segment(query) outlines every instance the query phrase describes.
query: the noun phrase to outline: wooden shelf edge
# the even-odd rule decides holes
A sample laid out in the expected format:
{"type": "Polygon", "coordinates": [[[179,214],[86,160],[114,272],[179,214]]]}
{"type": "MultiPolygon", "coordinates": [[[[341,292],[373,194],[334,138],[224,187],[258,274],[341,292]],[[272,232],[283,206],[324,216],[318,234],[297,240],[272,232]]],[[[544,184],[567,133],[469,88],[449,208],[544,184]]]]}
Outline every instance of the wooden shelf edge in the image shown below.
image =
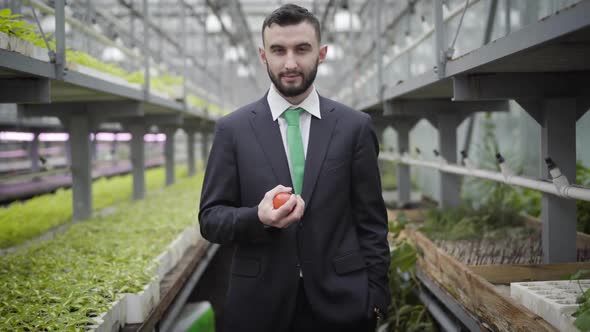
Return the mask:
{"type": "Polygon", "coordinates": [[[417,246],[419,253],[417,266],[462,305],[466,309],[492,330],[507,331],[528,331],[533,332],[550,331],[554,332],[558,330],[537,315],[502,294],[488,281],[434,245],[431,241],[418,231],[407,229],[406,234],[417,246]]]}

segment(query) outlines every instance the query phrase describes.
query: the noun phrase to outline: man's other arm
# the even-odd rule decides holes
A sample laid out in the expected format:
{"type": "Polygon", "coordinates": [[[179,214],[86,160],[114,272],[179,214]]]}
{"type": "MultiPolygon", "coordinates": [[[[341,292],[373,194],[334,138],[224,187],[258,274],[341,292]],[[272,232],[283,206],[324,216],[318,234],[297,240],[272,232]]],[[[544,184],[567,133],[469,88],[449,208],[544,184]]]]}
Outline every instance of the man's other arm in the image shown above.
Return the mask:
{"type": "Polygon", "coordinates": [[[387,239],[388,227],[386,210],[382,195],[380,175],[378,165],[378,141],[371,124],[370,116],[363,114],[364,120],[358,135],[353,157],[352,180],[352,199],[353,209],[357,223],[357,229],[362,253],[368,266],[369,288],[371,295],[372,304],[376,306],[383,312],[387,311],[390,300],[390,295],[388,281],[388,271],[390,262],[389,247],[387,239]]]}

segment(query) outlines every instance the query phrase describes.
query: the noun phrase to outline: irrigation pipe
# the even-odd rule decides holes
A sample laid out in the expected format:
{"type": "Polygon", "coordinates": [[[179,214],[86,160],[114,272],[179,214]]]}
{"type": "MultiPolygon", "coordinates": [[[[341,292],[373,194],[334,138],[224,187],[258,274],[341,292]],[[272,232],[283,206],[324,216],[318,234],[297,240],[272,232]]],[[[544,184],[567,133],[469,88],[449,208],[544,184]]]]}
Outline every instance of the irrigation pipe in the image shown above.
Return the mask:
{"type": "Polygon", "coordinates": [[[533,179],[526,177],[508,174],[504,174],[498,172],[450,164],[442,160],[438,161],[429,161],[408,157],[407,155],[401,156],[397,154],[387,153],[381,153],[380,159],[396,162],[408,165],[413,165],[437,169],[443,172],[447,173],[477,177],[503,183],[510,185],[514,185],[566,198],[586,201],[590,201],[590,188],[573,185],[558,186],[554,183],[542,180],[533,179]]]}

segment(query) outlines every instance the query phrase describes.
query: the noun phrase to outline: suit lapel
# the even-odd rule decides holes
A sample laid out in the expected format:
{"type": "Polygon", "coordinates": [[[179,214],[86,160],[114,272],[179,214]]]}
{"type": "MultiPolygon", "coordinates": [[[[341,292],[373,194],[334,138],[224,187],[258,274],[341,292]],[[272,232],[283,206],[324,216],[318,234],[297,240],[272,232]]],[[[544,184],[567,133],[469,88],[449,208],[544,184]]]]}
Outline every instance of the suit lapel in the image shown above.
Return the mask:
{"type": "Polygon", "coordinates": [[[292,183],[286,153],[283,145],[282,138],[278,124],[273,121],[271,111],[265,96],[257,103],[257,107],[252,110],[252,115],[250,118],[250,122],[258,142],[262,148],[267,159],[279,184],[286,186],[292,186],[292,183]]]}
{"type": "Polygon", "coordinates": [[[321,120],[312,116],[308,145],[302,191],[302,197],[307,205],[312,196],[317,178],[319,174],[332,137],[333,130],[337,122],[336,112],[334,112],[334,105],[324,98],[320,96],[320,106],[321,120]]]}

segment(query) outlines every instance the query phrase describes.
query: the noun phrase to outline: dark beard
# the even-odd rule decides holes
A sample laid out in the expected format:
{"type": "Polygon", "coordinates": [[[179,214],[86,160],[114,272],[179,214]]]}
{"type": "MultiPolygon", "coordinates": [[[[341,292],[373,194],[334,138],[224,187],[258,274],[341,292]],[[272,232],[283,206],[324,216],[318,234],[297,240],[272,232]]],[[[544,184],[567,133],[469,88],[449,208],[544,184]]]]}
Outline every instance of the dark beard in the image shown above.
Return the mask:
{"type": "Polygon", "coordinates": [[[308,76],[301,72],[296,72],[304,77],[302,83],[299,87],[287,87],[282,84],[280,78],[272,74],[267,64],[267,71],[270,78],[272,82],[280,94],[286,97],[293,97],[298,96],[304,93],[313,83],[316,77],[319,63],[319,58],[316,62],[315,66],[308,76]]]}

